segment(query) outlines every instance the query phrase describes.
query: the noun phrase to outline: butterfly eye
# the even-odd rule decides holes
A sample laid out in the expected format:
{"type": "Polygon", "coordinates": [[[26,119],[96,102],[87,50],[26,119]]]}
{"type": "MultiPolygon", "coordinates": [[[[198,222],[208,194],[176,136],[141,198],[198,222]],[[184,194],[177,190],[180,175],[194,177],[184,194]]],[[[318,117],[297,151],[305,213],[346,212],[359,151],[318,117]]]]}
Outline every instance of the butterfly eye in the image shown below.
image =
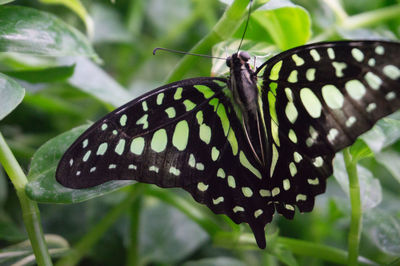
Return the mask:
{"type": "Polygon", "coordinates": [[[228,57],[226,60],[226,65],[230,68],[231,67],[231,63],[232,57],[228,57]]]}
{"type": "Polygon", "coordinates": [[[239,52],[238,57],[245,62],[247,62],[251,57],[249,53],[244,51],[240,51],[242,52],[239,52]]]}

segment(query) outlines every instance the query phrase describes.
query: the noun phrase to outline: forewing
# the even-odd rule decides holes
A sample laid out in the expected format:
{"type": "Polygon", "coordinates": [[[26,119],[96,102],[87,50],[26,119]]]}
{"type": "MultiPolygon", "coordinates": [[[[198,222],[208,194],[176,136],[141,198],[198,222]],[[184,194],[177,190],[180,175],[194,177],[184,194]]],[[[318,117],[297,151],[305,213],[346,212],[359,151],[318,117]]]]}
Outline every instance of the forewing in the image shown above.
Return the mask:
{"type": "Polygon", "coordinates": [[[292,49],[278,55],[268,61],[263,77],[263,100],[269,103],[269,107],[265,107],[265,112],[269,114],[266,123],[271,125],[270,139],[271,161],[271,181],[274,185],[276,205],[277,211],[289,218],[293,217],[295,204],[302,211],[312,211],[315,195],[325,191],[325,179],[332,174],[332,159],[336,152],[353,143],[358,136],[372,127],[377,120],[392,113],[400,108],[400,60],[400,43],[377,41],[344,41],[312,44],[292,49]]]}
{"type": "Polygon", "coordinates": [[[224,213],[237,223],[246,222],[251,226],[260,247],[265,247],[264,225],[271,221],[274,209],[268,197],[262,197],[260,191],[262,184],[262,170],[250,150],[238,115],[234,110],[229,89],[224,79],[204,78],[197,78],[177,82],[159,88],[119,108],[98,121],[77,139],[64,155],[59,164],[56,175],[59,182],[65,186],[73,188],[82,188],[91,187],[112,180],[131,179],[164,187],[181,187],[191,193],[195,200],[206,205],[216,213],[224,213]]]}

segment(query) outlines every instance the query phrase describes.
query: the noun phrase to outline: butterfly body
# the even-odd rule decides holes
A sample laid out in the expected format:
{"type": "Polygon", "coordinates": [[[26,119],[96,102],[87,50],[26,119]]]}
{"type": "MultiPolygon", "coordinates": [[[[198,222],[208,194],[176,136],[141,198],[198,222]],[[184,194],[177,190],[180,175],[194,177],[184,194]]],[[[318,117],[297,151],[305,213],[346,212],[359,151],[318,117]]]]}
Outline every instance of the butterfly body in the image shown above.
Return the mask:
{"type": "Polygon", "coordinates": [[[266,245],[264,227],[270,222],[275,211],[289,219],[293,218],[296,206],[302,213],[313,210],[315,196],[325,191],[326,178],[332,174],[332,159],[337,151],[352,144],[358,136],[369,129],[378,119],[400,109],[400,45],[394,42],[374,41],[344,41],[312,44],[291,49],[271,58],[255,72],[249,67],[247,54],[242,52],[233,55],[226,61],[231,70],[229,79],[208,77],[183,80],[160,87],[126,104],[98,121],[77,139],[65,153],[57,169],[56,178],[62,185],[73,188],[87,188],[112,180],[131,179],[164,187],[181,187],[190,193],[196,201],[206,205],[217,214],[225,214],[237,223],[247,222],[253,231],[258,245],[263,249],[266,245]],[[262,84],[258,83],[256,74],[263,71],[262,84]]]}
{"type": "Polygon", "coordinates": [[[230,77],[228,80],[228,86],[232,91],[233,97],[236,105],[240,107],[240,112],[236,112],[239,118],[242,122],[243,129],[245,133],[250,146],[261,167],[265,167],[266,139],[267,133],[265,129],[264,120],[261,115],[263,111],[260,105],[260,97],[256,73],[251,68],[248,62],[250,55],[246,52],[238,52],[227,58],[227,66],[230,67],[230,77]]]}

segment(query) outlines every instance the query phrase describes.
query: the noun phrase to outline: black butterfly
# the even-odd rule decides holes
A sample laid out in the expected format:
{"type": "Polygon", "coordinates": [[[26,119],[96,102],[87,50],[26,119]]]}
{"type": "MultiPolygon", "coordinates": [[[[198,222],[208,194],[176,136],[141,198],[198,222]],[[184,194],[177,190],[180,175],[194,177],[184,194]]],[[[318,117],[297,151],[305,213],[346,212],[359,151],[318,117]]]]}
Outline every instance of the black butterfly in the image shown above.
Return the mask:
{"type": "Polygon", "coordinates": [[[353,143],[358,136],[372,127],[376,121],[400,108],[400,43],[381,41],[341,41],[311,44],[292,49],[273,57],[254,72],[248,64],[250,57],[246,52],[235,53],[226,60],[230,70],[230,78],[218,78],[208,77],[183,80],[160,87],[126,104],[98,121],[76,140],[61,159],[56,174],[57,181],[69,188],[87,188],[112,180],[131,179],[164,187],[181,187],[190,192],[195,200],[208,206],[213,212],[226,214],[236,223],[247,222],[253,231],[259,248],[266,248],[264,228],[276,211],[289,219],[293,218],[296,206],[302,213],[313,210],[315,196],[325,191],[326,178],[332,174],[332,160],[336,152],[353,143]],[[263,71],[262,85],[257,82],[257,74],[263,71]]]}

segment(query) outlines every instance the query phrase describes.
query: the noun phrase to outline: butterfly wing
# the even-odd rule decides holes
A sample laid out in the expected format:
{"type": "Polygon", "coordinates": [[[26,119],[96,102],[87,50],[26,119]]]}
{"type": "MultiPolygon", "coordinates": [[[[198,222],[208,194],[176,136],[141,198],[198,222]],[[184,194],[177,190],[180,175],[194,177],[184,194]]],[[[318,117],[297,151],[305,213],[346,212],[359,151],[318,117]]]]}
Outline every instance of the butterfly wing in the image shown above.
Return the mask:
{"type": "Polygon", "coordinates": [[[343,41],[312,44],[295,48],[282,53],[269,60],[263,74],[263,100],[270,103],[263,108],[268,115],[267,124],[271,125],[270,137],[271,143],[271,179],[275,186],[276,210],[288,218],[293,218],[295,204],[301,211],[312,211],[315,195],[325,192],[325,179],[332,174],[332,160],[336,152],[353,143],[358,136],[372,127],[379,119],[392,113],[400,108],[400,61],[395,59],[400,57],[400,43],[377,41],[343,41]]]}
{"type": "Polygon", "coordinates": [[[98,121],[79,137],[66,152],[60,162],[56,174],[57,181],[69,188],[88,188],[112,180],[131,179],[164,187],[181,187],[191,193],[195,200],[206,205],[217,214],[224,213],[237,223],[246,222],[251,226],[260,247],[265,247],[264,225],[271,221],[274,209],[267,199],[254,189],[262,186],[262,170],[253,156],[243,132],[242,126],[233,105],[232,96],[225,79],[209,78],[198,78],[180,81],[161,87],[119,108],[98,121]]]}

